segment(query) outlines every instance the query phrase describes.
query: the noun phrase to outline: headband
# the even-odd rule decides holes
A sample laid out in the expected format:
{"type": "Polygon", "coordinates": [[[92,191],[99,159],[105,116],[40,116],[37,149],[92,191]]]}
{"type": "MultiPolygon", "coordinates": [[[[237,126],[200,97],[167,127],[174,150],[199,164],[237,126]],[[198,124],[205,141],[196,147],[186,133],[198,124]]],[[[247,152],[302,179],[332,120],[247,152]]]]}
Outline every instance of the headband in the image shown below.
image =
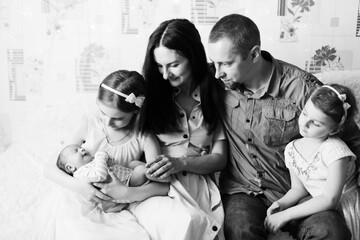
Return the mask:
{"type": "Polygon", "coordinates": [[[130,103],[134,103],[137,107],[141,108],[145,99],[145,97],[144,96],[140,96],[136,97],[134,93],[127,95],[108,86],[103,83],[102,82],[100,86],[107,90],[120,96],[125,98],[125,101],[130,103]]]}
{"type": "Polygon", "coordinates": [[[339,125],[343,124],[344,123],[347,116],[347,110],[352,106],[349,103],[345,102],[347,97],[346,94],[340,94],[334,87],[327,85],[325,85],[321,86],[329,89],[333,91],[338,97],[342,102],[343,104],[344,111],[344,115],[339,125]]]}

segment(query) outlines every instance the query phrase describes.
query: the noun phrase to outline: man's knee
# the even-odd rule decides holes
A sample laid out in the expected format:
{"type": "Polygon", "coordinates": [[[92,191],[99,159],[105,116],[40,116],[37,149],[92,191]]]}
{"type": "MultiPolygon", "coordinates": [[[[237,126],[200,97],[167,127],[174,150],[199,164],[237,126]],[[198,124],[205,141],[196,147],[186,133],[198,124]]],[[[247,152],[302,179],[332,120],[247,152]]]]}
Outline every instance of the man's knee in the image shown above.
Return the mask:
{"type": "Polygon", "coordinates": [[[304,222],[300,228],[302,229],[300,233],[304,238],[302,239],[311,239],[315,237],[318,239],[324,239],[337,240],[335,239],[350,240],[351,238],[351,233],[347,226],[345,221],[339,213],[335,211],[325,211],[323,212],[317,213],[311,216],[304,220],[304,222]]]}
{"type": "Polygon", "coordinates": [[[225,236],[227,240],[236,239],[266,239],[266,232],[263,223],[266,216],[266,211],[267,207],[261,199],[256,197],[252,197],[245,194],[240,194],[237,196],[228,196],[224,202],[225,208],[225,217],[224,230],[225,236]]]}

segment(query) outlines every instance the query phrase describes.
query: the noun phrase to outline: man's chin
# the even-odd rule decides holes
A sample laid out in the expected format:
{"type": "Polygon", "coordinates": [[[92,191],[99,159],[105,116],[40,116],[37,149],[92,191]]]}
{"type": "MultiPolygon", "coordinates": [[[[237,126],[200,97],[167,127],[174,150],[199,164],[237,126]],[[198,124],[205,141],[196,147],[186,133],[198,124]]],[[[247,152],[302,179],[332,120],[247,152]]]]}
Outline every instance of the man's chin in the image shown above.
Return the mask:
{"type": "Polygon", "coordinates": [[[239,88],[239,84],[232,82],[228,82],[226,83],[225,84],[226,88],[230,89],[231,90],[237,90],[239,88]]]}

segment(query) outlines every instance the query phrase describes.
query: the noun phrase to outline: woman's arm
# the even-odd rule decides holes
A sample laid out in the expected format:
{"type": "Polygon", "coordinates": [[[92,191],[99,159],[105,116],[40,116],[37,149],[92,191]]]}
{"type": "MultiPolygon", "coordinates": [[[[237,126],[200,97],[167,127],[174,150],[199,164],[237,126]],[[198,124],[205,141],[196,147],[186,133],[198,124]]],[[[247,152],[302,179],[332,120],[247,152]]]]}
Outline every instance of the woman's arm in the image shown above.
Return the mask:
{"type": "Polygon", "coordinates": [[[312,198],[309,200],[298,205],[288,208],[285,210],[274,214],[267,217],[265,221],[265,225],[270,231],[275,232],[287,223],[288,221],[308,216],[318,212],[334,209],[338,203],[341,196],[344,185],[346,180],[347,168],[349,157],[347,157],[338,160],[332,163],[329,167],[328,176],[326,182],[325,190],[322,195],[312,198]]]}
{"type": "Polygon", "coordinates": [[[177,157],[177,158],[166,156],[161,155],[156,158],[157,163],[152,164],[147,173],[156,178],[160,178],[160,179],[168,177],[170,174],[179,172],[184,171],[190,172],[198,174],[208,174],[222,170],[226,166],[227,158],[227,142],[224,138],[224,140],[218,140],[214,142],[212,150],[210,154],[202,156],[190,157],[177,157]]]}
{"type": "MultiPolygon", "coordinates": [[[[50,160],[45,164],[44,171],[44,176],[48,179],[64,187],[72,190],[76,192],[81,194],[85,198],[89,200],[89,201],[100,202],[100,199],[107,200],[111,200],[111,198],[105,195],[94,187],[91,183],[74,178],[64,172],[58,168],[56,164],[57,157],[58,156],[54,154],[50,160]]],[[[78,129],[78,130],[74,136],[68,140],[65,146],[68,144],[77,144],[81,145],[85,140],[86,133],[87,129],[87,124],[82,124],[78,129]]],[[[59,150],[57,154],[61,151],[59,150]]]]}

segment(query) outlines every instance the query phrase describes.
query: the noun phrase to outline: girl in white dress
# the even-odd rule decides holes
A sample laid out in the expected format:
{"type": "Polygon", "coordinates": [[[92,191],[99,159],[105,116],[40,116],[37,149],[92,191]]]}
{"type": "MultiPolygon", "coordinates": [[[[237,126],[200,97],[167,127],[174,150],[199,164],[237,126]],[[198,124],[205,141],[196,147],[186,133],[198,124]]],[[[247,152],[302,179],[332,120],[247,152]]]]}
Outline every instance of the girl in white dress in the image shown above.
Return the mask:
{"type": "MultiPolygon", "coordinates": [[[[44,209],[45,216],[41,222],[36,239],[57,240],[78,239],[92,239],[96,240],[113,239],[122,239],[145,240],[149,239],[147,231],[140,226],[133,215],[128,210],[106,213],[99,208],[97,203],[107,201],[115,205],[118,201],[129,202],[141,201],[153,196],[166,196],[169,190],[169,184],[152,182],[138,187],[128,187],[122,184],[111,171],[109,173],[113,181],[105,185],[101,185],[101,191],[88,181],[84,181],[70,176],[57,168],[55,161],[51,161],[45,168],[45,176],[65,188],[53,195],[44,209]]],[[[104,79],[99,88],[97,102],[99,111],[97,115],[88,119],[73,136],[67,144],[79,144],[93,155],[97,151],[105,151],[112,158],[124,167],[128,167],[135,160],[140,160],[143,154],[148,162],[153,161],[160,152],[158,142],[152,134],[139,131],[139,120],[138,116],[144,101],[146,91],[144,78],[138,73],[133,71],[120,70],[111,74],[104,79]]]]}
{"type": "Polygon", "coordinates": [[[353,117],[357,110],[355,97],[349,89],[343,86],[336,84],[325,85],[316,89],[311,95],[300,115],[298,123],[300,132],[303,138],[294,140],[287,145],[285,151],[285,162],[290,171],[291,181],[291,189],[280,199],[272,204],[267,211],[267,216],[264,223],[266,228],[271,232],[275,232],[291,221],[308,216],[315,213],[323,211],[335,210],[338,207],[341,211],[342,193],[352,185],[356,184],[354,180],[355,164],[356,157],[347,146],[339,137],[344,125],[353,117]],[[310,200],[304,201],[298,201],[308,196],[310,200]]]}

